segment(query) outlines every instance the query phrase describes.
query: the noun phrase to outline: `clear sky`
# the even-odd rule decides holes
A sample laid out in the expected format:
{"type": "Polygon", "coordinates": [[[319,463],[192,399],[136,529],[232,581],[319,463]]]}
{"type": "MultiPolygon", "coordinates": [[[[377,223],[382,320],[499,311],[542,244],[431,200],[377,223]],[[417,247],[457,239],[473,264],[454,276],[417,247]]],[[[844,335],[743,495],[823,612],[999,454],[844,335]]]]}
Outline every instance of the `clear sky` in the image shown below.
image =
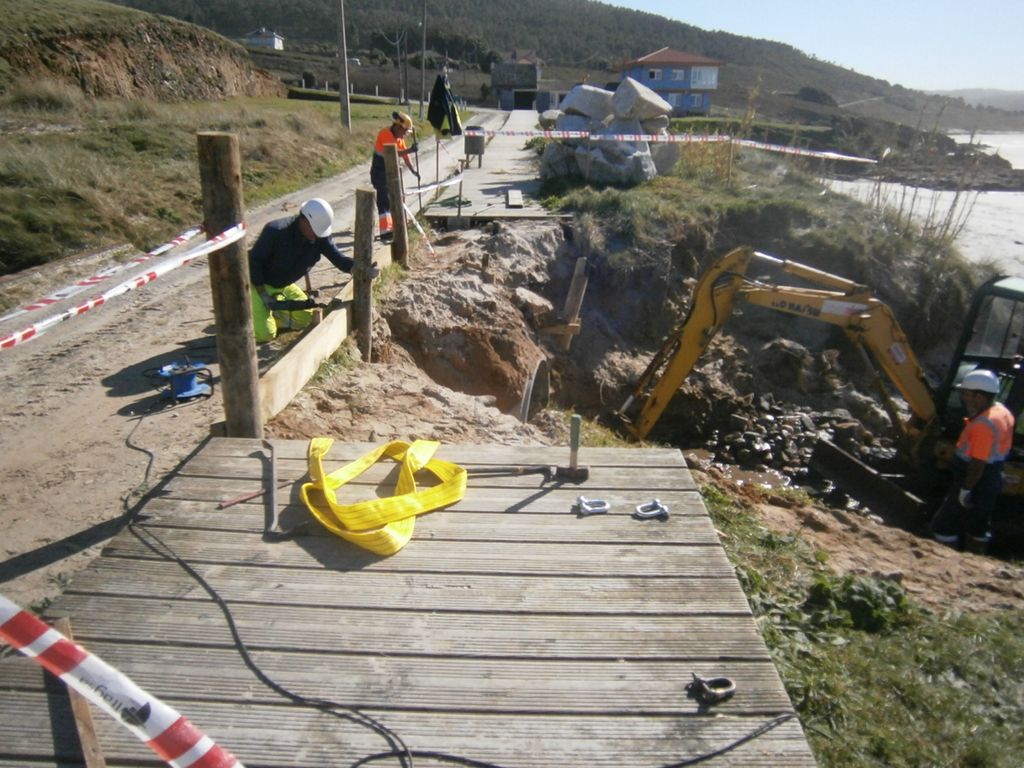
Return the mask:
{"type": "Polygon", "coordinates": [[[784,42],[819,59],[913,89],[933,91],[978,88],[1024,91],[1024,0],[806,0],[772,0],[754,3],[706,0],[602,0],[608,4],[641,10],[685,22],[706,30],[719,30],[745,36],[784,42]]]}

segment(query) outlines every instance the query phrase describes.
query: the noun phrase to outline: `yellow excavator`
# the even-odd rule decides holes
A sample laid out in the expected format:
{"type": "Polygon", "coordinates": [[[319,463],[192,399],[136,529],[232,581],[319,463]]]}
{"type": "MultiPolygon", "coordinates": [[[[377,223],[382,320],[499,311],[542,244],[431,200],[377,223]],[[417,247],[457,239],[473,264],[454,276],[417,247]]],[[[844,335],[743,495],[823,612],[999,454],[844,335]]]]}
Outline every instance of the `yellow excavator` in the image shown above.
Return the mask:
{"type": "MultiPolygon", "coordinates": [[[[890,416],[901,452],[914,475],[916,488],[942,489],[942,481],[937,475],[948,463],[964,414],[955,386],[970,370],[984,367],[999,375],[1002,387],[999,398],[1017,415],[1024,407],[1024,278],[996,277],[983,284],[974,297],[954,358],[941,385],[933,389],[890,308],[871,294],[868,287],[812,267],[741,247],[716,260],[697,280],[685,321],[661,346],[616,414],[626,431],[637,439],[645,439],[739,301],[840,327],[876,375],[876,387],[890,416]],[[789,286],[747,276],[754,262],[820,287],[789,286]],[[881,375],[887,377],[910,409],[911,419],[903,419],[881,375]]],[[[920,516],[928,505],[832,445],[819,443],[812,465],[837,480],[850,495],[890,506],[897,505],[920,516]]],[[[1024,465],[1016,455],[1007,465],[1004,496],[1024,497],[1024,465]]],[[[1016,439],[1024,442],[1020,428],[1016,439]]]]}

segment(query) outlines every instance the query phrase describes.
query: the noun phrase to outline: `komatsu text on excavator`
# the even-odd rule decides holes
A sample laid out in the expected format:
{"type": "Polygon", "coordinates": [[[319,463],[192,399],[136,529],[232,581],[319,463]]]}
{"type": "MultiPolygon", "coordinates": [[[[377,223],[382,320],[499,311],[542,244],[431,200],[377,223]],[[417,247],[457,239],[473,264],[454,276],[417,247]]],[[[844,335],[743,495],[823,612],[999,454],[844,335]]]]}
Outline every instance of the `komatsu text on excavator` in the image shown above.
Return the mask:
{"type": "MultiPolygon", "coordinates": [[[[900,451],[910,471],[910,483],[918,494],[944,489],[943,476],[965,413],[954,386],[970,371],[982,367],[998,374],[1001,384],[1000,399],[1018,416],[1024,407],[1024,278],[998,277],[987,281],[975,295],[952,361],[940,386],[932,387],[890,308],[871,294],[868,288],[845,278],[743,247],[733,250],[704,270],[694,288],[688,314],[680,327],[664,342],[617,413],[626,430],[637,439],[645,439],[739,300],[778,311],[840,327],[876,375],[876,385],[894,427],[900,451]],[[821,287],[782,285],[746,276],[753,262],[821,287]],[[903,419],[881,375],[887,377],[912,412],[910,419],[903,419]]],[[[834,477],[854,497],[864,490],[869,504],[898,502],[920,516],[927,512],[929,504],[905,488],[893,488],[889,482],[831,444],[820,445],[815,455],[817,467],[834,477]]],[[[1004,497],[1014,510],[1007,514],[1024,527],[1024,520],[1016,509],[1024,500],[1024,451],[1016,447],[1005,469],[1004,497]]],[[[1024,443],[1024,426],[1019,418],[1016,442],[1024,443]]]]}

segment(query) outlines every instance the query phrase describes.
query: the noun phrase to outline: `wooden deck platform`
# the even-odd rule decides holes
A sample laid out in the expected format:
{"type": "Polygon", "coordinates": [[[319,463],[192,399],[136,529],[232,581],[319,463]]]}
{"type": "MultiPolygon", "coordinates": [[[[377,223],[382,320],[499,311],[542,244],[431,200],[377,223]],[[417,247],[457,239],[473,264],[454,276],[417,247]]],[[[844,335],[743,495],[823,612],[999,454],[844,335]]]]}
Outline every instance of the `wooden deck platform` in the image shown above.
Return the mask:
{"type": "MultiPolygon", "coordinates": [[[[562,218],[541,206],[538,197],[541,182],[538,175],[538,157],[535,151],[526,146],[527,137],[511,135],[496,135],[487,140],[483,156],[471,156],[469,166],[463,171],[463,185],[446,188],[438,200],[423,204],[422,215],[434,225],[449,229],[477,226],[496,219],[537,219],[562,218]],[[457,203],[461,193],[463,204],[460,209],[457,203]]],[[[535,110],[518,110],[508,113],[508,119],[500,126],[499,131],[518,132],[537,130],[538,114],[535,110]]]]}
{"type": "MultiPolygon", "coordinates": [[[[453,765],[426,753],[442,753],[507,768],[661,767],[721,749],[773,723],[763,732],[704,764],[724,766],[814,766],[798,720],[774,721],[793,711],[680,452],[673,450],[580,449],[580,463],[590,466],[590,479],[580,485],[542,482],[541,476],[472,478],[459,504],[421,517],[410,545],[393,557],[376,557],[312,526],[308,535],[269,544],[261,536],[271,509],[261,498],[217,511],[217,503],[262,488],[271,474],[258,440],[212,439],[168,479],[133,531],[122,531],[46,613],[70,617],[75,639],[180,711],[250,767],[351,766],[391,748],[381,736],[362,726],[290,702],[259,680],[244,662],[220,609],[198,582],[164,552],[169,548],[204,577],[228,605],[251,657],[266,674],[295,694],[339,701],[375,718],[399,735],[422,766],[453,765]],[[703,710],[685,691],[693,673],[734,678],[738,693],[728,701],[703,710]],[[655,496],[670,507],[668,521],[638,521],[629,513],[655,496]],[[579,518],[570,508],[578,494],[611,502],[609,514],[579,518]]],[[[82,766],[65,692],[27,659],[12,655],[0,660],[0,766],[82,766]]],[[[526,463],[567,464],[567,448],[443,445],[437,456],[469,466],[526,463]]],[[[306,441],[275,441],[278,481],[293,481],[276,494],[283,526],[309,517],[296,494],[306,468],[306,441]]],[[[109,764],[121,766],[159,765],[145,746],[109,718],[97,713],[97,732],[109,764]]],[[[349,488],[349,500],[390,492],[395,464],[385,461],[349,488]]],[[[327,466],[330,471],[374,446],[335,443],[327,466]]],[[[395,756],[372,764],[401,766],[395,756]]]]}

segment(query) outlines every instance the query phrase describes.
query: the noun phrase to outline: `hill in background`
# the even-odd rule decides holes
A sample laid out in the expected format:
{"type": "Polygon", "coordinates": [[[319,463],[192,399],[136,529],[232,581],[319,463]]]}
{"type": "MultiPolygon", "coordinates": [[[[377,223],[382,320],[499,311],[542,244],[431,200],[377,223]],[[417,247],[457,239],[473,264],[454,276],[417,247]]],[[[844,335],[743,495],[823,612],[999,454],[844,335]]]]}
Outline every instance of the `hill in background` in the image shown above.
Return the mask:
{"type": "Polygon", "coordinates": [[[282,84],[254,65],[245,48],[207,29],[171,18],[162,18],[96,0],[48,0],[44,3],[26,3],[22,0],[0,0],[0,15],[5,20],[0,30],[0,92],[5,92],[20,81],[37,82],[44,79],[72,84],[87,95],[100,98],[149,99],[158,101],[217,100],[236,96],[285,95],[282,84]]]}
{"type": "MultiPolygon", "coordinates": [[[[427,21],[428,68],[441,64],[446,54],[454,69],[467,67],[485,70],[507,50],[531,50],[545,62],[547,75],[600,83],[617,77],[620,63],[666,46],[726,61],[714,103],[723,111],[742,114],[752,107],[761,114],[787,119],[798,117],[808,102],[795,98],[804,88],[826,93],[849,114],[930,128],[936,124],[945,130],[1024,130],[1024,116],[972,105],[964,99],[911,90],[810,56],[786,44],[701,28],[652,14],[586,0],[519,0],[515,3],[483,3],[478,0],[430,0],[427,21]]],[[[337,0],[294,0],[286,4],[273,0],[116,0],[120,4],[200,24],[235,40],[262,26],[284,35],[287,48],[318,43],[328,48],[331,57],[337,38],[337,0]]],[[[379,62],[396,58],[395,39],[404,34],[404,46],[416,68],[420,60],[421,4],[400,0],[345,0],[348,53],[379,62]]],[[[461,94],[472,100],[477,93],[461,94]]]]}
{"type": "Polygon", "coordinates": [[[1024,112],[1024,91],[1011,91],[992,89],[984,89],[978,88],[939,92],[938,95],[960,100],[972,106],[985,107],[1012,112],[1024,112]]]}

